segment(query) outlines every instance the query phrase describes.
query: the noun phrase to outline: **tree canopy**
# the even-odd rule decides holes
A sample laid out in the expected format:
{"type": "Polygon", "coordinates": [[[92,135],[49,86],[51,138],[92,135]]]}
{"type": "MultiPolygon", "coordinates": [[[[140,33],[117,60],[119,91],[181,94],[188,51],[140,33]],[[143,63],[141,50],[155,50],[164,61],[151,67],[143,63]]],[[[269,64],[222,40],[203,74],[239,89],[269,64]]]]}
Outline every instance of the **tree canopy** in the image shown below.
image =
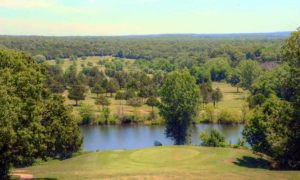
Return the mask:
{"type": "Polygon", "coordinates": [[[191,76],[187,69],[181,72],[176,71],[168,75],[162,87],[160,92],[161,98],[161,103],[159,107],[161,116],[166,119],[166,136],[172,138],[175,142],[175,144],[184,144],[188,142],[189,138],[189,130],[192,119],[196,112],[198,107],[199,99],[199,89],[193,76],[191,76]]]}
{"type": "Polygon", "coordinates": [[[69,109],[65,107],[63,98],[59,95],[52,95],[45,86],[45,82],[47,78],[42,67],[36,63],[34,59],[24,53],[8,50],[0,50],[0,135],[1,139],[0,144],[0,178],[4,179],[8,177],[8,171],[11,164],[18,166],[31,165],[36,158],[58,157],[65,158],[71,156],[72,153],[78,151],[82,143],[82,139],[76,122],[71,117],[69,109]]]}

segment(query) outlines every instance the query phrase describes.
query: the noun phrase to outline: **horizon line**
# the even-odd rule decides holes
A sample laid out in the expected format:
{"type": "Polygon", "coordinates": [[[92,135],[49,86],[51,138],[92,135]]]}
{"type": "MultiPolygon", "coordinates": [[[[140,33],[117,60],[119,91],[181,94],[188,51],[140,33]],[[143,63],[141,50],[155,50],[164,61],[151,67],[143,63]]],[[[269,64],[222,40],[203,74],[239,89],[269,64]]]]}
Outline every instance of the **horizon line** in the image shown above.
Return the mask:
{"type": "Polygon", "coordinates": [[[220,33],[163,33],[143,34],[134,34],[114,35],[49,35],[29,34],[0,34],[0,36],[9,36],[28,37],[129,37],[148,36],[177,36],[175,35],[182,36],[210,36],[214,35],[218,36],[222,35],[226,36],[235,35],[240,35],[265,34],[275,34],[280,33],[278,34],[291,33],[295,31],[296,30],[292,31],[276,31],[256,32],[240,32],[220,33]]]}

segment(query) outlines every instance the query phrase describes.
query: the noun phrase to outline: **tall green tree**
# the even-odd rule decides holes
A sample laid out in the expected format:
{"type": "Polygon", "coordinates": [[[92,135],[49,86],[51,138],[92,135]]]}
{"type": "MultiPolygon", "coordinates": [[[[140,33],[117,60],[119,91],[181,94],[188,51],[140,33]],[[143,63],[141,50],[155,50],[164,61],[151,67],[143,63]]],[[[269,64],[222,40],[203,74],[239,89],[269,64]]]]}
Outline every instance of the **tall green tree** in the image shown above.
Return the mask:
{"type": "Polygon", "coordinates": [[[215,107],[218,102],[221,101],[222,97],[223,99],[223,95],[220,89],[221,88],[216,88],[216,90],[213,90],[212,94],[212,98],[214,106],[215,107]]]}
{"type": "Polygon", "coordinates": [[[252,84],[253,84],[256,79],[257,78],[258,78],[261,73],[261,68],[257,62],[256,61],[248,60],[242,60],[239,64],[237,68],[237,69],[240,79],[241,77],[240,82],[241,87],[245,88],[246,89],[250,89],[252,84]]]}
{"type": "Polygon", "coordinates": [[[75,100],[76,104],[74,105],[78,106],[78,101],[86,99],[85,98],[86,89],[85,86],[84,86],[80,84],[75,84],[74,86],[73,84],[69,90],[68,98],[72,100],[75,100]]]}
{"type": "Polygon", "coordinates": [[[104,88],[102,88],[100,84],[96,84],[93,88],[92,86],[91,92],[93,93],[97,93],[96,94],[98,98],[98,95],[105,92],[104,88]]]}
{"type": "Polygon", "coordinates": [[[170,74],[166,79],[162,87],[160,92],[161,98],[161,103],[159,107],[161,116],[166,120],[166,136],[171,138],[179,145],[187,143],[189,139],[189,130],[192,120],[193,116],[196,114],[199,102],[199,89],[197,85],[194,77],[190,75],[189,71],[186,69],[181,72],[177,71],[170,74]]]}
{"type": "Polygon", "coordinates": [[[114,80],[116,79],[113,79],[109,80],[106,87],[106,91],[111,94],[110,95],[112,98],[112,93],[114,93],[118,91],[119,90],[119,86],[118,81],[114,80]]]}
{"type": "Polygon", "coordinates": [[[237,71],[233,71],[228,78],[227,81],[229,83],[233,86],[237,88],[237,93],[239,93],[239,88],[241,80],[241,78],[238,72],[237,71]]]}
{"type": "Polygon", "coordinates": [[[97,96],[96,103],[97,105],[101,105],[103,110],[104,106],[109,106],[110,104],[110,102],[108,98],[104,96],[99,96],[98,98],[97,96]]]}
{"type": "Polygon", "coordinates": [[[71,116],[69,111],[64,105],[62,96],[56,95],[52,95],[45,86],[45,82],[47,78],[46,74],[41,65],[37,64],[34,59],[24,53],[7,50],[0,50],[0,135],[1,139],[0,144],[0,179],[8,179],[9,168],[13,165],[19,167],[30,165],[34,162],[36,158],[58,157],[65,158],[71,156],[72,153],[79,150],[82,142],[77,124],[71,116]]]}
{"type": "Polygon", "coordinates": [[[266,99],[257,105],[254,110],[255,112],[246,125],[243,133],[247,141],[252,147],[254,151],[265,153],[274,159],[280,168],[287,168],[300,169],[300,119],[299,121],[300,113],[300,53],[300,28],[298,31],[294,32],[286,42],[282,48],[282,56],[284,61],[288,63],[288,75],[281,76],[281,78],[274,77],[275,81],[281,81],[276,83],[275,84],[273,79],[269,82],[264,80],[263,83],[256,86],[258,93],[251,93],[255,96],[259,95],[266,99]]]}

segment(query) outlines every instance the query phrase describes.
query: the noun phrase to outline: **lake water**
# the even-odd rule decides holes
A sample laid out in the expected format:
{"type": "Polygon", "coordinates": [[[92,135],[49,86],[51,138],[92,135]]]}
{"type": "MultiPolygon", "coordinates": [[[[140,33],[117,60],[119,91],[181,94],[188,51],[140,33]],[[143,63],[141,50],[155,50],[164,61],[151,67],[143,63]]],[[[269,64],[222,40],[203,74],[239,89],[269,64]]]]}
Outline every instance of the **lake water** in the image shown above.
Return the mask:
{"type": "MultiPolygon", "coordinates": [[[[79,127],[82,133],[84,138],[83,145],[83,149],[88,151],[103,150],[125,149],[129,149],[142,148],[154,146],[154,141],[160,141],[164,145],[173,145],[173,140],[166,138],[164,131],[165,131],[165,126],[149,126],[137,125],[135,126],[89,126],[79,127]]],[[[227,140],[233,144],[237,143],[237,139],[242,137],[242,132],[244,128],[244,125],[230,125],[208,124],[199,124],[197,125],[193,125],[192,129],[191,140],[191,144],[195,145],[199,145],[201,142],[199,138],[200,132],[207,128],[209,129],[214,128],[218,130],[223,133],[227,140]]]]}

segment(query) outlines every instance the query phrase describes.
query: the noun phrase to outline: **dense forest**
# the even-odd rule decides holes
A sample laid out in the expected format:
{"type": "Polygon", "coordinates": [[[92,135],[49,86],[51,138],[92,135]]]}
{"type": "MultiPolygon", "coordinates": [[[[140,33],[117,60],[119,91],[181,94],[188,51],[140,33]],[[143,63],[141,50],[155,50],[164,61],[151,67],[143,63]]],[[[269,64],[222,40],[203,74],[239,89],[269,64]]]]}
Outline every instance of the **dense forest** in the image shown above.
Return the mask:
{"type": "Polygon", "coordinates": [[[234,62],[244,59],[255,59],[261,62],[272,61],[277,61],[279,56],[278,51],[281,46],[283,41],[290,33],[248,34],[218,35],[164,35],[142,36],[99,37],[54,37],[32,36],[0,36],[0,46],[29,52],[33,55],[44,55],[47,59],[64,58],[72,56],[113,56],[123,58],[141,59],[150,60],[162,58],[167,59],[173,62],[192,61],[204,62],[208,59],[223,56],[229,57],[234,62]]]}

